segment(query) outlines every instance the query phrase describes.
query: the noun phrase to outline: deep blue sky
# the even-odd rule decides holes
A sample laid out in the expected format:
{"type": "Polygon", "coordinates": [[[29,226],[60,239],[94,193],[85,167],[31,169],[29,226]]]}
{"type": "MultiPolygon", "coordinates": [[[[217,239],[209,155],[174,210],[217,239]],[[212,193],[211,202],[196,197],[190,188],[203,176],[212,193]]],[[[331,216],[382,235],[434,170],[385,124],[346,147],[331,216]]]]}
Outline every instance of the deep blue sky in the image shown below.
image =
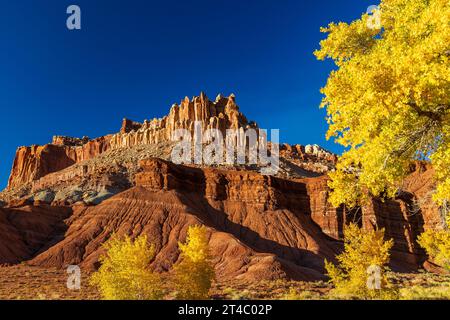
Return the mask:
{"type": "Polygon", "coordinates": [[[319,90],[324,84],[333,64],[316,61],[312,53],[324,36],[318,29],[332,21],[351,21],[360,16],[375,0],[306,1],[300,0],[122,0],[38,0],[1,0],[0,39],[0,109],[2,114],[0,156],[0,187],[5,186],[17,146],[46,143],[55,135],[84,136],[95,137],[118,131],[123,116],[139,121],[165,115],[171,105],[186,96],[198,95],[203,90],[212,100],[219,93],[228,94],[235,93],[242,112],[250,119],[257,121],[262,128],[279,128],[282,142],[306,144],[317,143],[335,152],[342,150],[332,142],[325,140],[326,125],[324,110],[318,109],[321,98],[319,90]],[[82,31],[69,31],[66,27],[66,7],[71,4],[78,4],[82,11],[82,31]]]}

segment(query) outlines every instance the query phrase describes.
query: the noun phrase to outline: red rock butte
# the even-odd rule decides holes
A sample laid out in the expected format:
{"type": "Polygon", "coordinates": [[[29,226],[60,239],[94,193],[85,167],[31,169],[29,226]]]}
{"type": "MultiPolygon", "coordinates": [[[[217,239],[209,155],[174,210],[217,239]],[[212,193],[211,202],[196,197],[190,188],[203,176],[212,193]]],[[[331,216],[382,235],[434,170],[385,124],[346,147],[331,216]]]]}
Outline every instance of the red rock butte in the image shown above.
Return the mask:
{"type": "Polygon", "coordinates": [[[419,234],[439,223],[439,211],[430,198],[430,192],[433,188],[432,169],[422,162],[411,166],[411,174],[405,181],[396,199],[382,201],[374,197],[367,206],[349,210],[343,207],[333,208],[328,202],[327,172],[335,167],[337,156],[316,145],[280,145],[280,170],[276,176],[261,175],[259,165],[225,165],[211,166],[177,165],[169,161],[172,146],[171,137],[175,129],[194,130],[194,121],[200,121],[205,129],[218,129],[224,133],[227,129],[258,128],[257,124],[248,120],[239,110],[234,95],[209,100],[203,92],[199,97],[188,98],[172,106],[167,116],[140,123],[125,119],[119,132],[94,139],[57,136],[47,145],[18,148],[7,188],[0,195],[3,205],[0,209],[0,264],[26,263],[39,266],[62,267],[75,263],[87,269],[96,269],[103,244],[114,233],[135,236],[146,234],[158,251],[152,267],[162,272],[168,271],[179,258],[178,241],[184,241],[188,227],[195,224],[207,225],[218,280],[254,281],[283,278],[314,280],[324,278],[324,258],[333,261],[342,248],[343,227],[350,222],[356,222],[365,229],[385,227],[387,237],[395,240],[390,267],[398,271],[409,271],[431,266],[416,241],[419,234]]]}

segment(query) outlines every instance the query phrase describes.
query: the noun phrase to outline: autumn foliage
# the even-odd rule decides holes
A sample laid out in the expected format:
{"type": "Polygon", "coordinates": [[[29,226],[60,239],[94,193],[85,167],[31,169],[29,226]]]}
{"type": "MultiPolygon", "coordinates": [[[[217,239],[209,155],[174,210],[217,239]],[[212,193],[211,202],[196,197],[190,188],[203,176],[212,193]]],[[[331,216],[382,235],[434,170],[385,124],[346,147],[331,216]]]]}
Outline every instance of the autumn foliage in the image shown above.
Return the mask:
{"type": "Polygon", "coordinates": [[[434,231],[432,230],[428,230],[419,236],[418,243],[424,248],[431,259],[436,263],[450,271],[450,230],[438,230],[434,231]]]}
{"type": "Polygon", "coordinates": [[[329,276],[334,287],[333,295],[339,298],[348,298],[371,299],[392,298],[392,292],[387,278],[385,273],[387,264],[390,256],[389,252],[393,245],[392,239],[388,241],[384,241],[384,230],[362,230],[355,224],[350,224],[344,228],[344,252],[336,257],[339,263],[337,266],[330,262],[326,261],[326,269],[329,276]]]}
{"type": "Polygon", "coordinates": [[[315,54],[319,60],[331,58],[339,68],[330,74],[326,85],[322,90],[324,98],[321,106],[327,109],[329,127],[328,138],[332,137],[347,150],[339,160],[336,171],[330,174],[330,187],[334,190],[330,200],[337,206],[343,203],[352,206],[364,203],[368,195],[393,197],[397,191],[403,178],[408,174],[411,160],[430,159],[436,171],[437,188],[433,198],[441,206],[450,200],[450,3],[446,0],[382,0],[378,10],[372,15],[366,14],[351,23],[333,23],[321,30],[328,34],[315,54]]]}
{"type": "Polygon", "coordinates": [[[204,300],[209,298],[209,291],[215,276],[214,269],[211,263],[211,258],[208,245],[208,236],[206,226],[191,226],[188,230],[187,239],[185,244],[181,243],[179,245],[181,251],[180,262],[174,267],[175,277],[174,281],[177,292],[177,298],[184,300],[204,300]]]}
{"type": "Polygon", "coordinates": [[[121,240],[119,237],[113,236],[104,246],[107,251],[106,255],[100,257],[101,266],[97,272],[92,275],[91,280],[91,284],[98,287],[103,299],[108,300],[154,300],[161,299],[163,295],[160,276],[149,269],[150,262],[154,257],[155,252],[154,247],[147,244],[147,236],[141,236],[133,241],[128,236],[121,240]]]}

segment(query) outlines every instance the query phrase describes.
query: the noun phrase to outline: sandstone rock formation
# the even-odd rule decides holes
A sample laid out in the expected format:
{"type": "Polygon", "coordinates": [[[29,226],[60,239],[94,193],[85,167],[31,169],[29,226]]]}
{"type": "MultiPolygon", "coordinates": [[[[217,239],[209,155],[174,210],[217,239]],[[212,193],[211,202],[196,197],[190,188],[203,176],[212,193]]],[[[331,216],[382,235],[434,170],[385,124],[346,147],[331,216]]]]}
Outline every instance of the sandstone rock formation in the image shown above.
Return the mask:
{"type": "Polygon", "coordinates": [[[417,244],[417,237],[424,229],[436,227],[440,220],[438,209],[431,201],[430,195],[433,188],[432,168],[419,162],[411,171],[396,199],[383,201],[374,199],[365,207],[348,210],[344,207],[333,208],[328,202],[327,172],[333,169],[337,156],[315,145],[280,145],[280,172],[274,176],[261,175],[259,165],[175,165],[169,161],[173,144],[171,138],[175,129],[184,129],[193,133],[195,121],[200,121],[205,129],[217,129],[224,133],[228,129],[258,128],[256,123],[248,121],[236,104],[234,94],[226,98],[219,95],[213,102],[203,94],[190,100],[186,98],[178,105],[173,105],[166,117],[140,123],[124,119],[119,133],[92,139],[55,136],[50,144],[43,146],[20,147],[17,151],[8,186],[0,195],[4,205],[0,210],[0,264],[28,261],[32,265],[59,267],[74,263],[90,269],[97,267],[102,244],[114,233],[136,236],[145,233],[156,246],[157,255],[152,267],[160,271],[169,271],[179,256],[177,242],[183,240],[190,225],[203,224],[208,227],[215,268],[220,280],[256,281],[284,277],[307,280],[324,279],[324,259],[332,260],[342,248],[343,227],[350,222],[355,222],[365,229],[382,227],[386,229],[386,238],[394,238],[391,266],[396,271],[417,270],[427,259],[417,244]]]}
{"type": "Polygon", "coordinates": [[[203,224],[208,226],[211,233],[210,243],[218,274],[223,280],[234,278],[245,280],[273,279],[286,276],[296,279],[310,280],[323,278],[323,258],[333,260],[341,245],[322,232],[312,219],[306,185],[303,183],[265,176],[251,171],[232,171],[208,168],[203,169],[176,165],[159,159],[141,160],[142,172],[137,175],[135,187],[117,195],[97,206],[91,207],[75,207],[76,212],[68,221],[69,226],[64,240],[36,257],[30,263],[42,266],[63,266],[69,264],[79,264],[88,268],[94,267],[101,251],[101,245],[113,232],[136,236],[145,232],[156,246],[158,254],[154,263],[155,269],[168,271],[178,257],[177,242],[185,237],[187,226],[194,224],[203,224]]]}
{"type": "MultiPolygon", "coordinates": [[[[60,184],[71,185],[71,189],[87,193],[109,192],[113,194],[126,189],[134,184],[134,175],[138,168],[137,161],[147,156],[156,156],[166,159],[170,157],[174,132],[178,129],[186,129],[193,135],[195,121],[201,123],[203,130],[219,129],[225,137],[226,129],[257,129],[256,123],[250,121],[240,112],[233,95],[226,97],[218,96],[215,101],[210,101],[203,93],[191,100],[187,97],[179,104],[173,105],[168,115],[162,118],[140,123],[124,119],[119,133],[100,137],[92,140],[87,137],[77,138],[55,136],[50,144],[43,146],[21,147],[17,150],[7,189],[0,195],[0,199],[8,201],[23,197],[33,199],[42,196],[42,192],[60,194],[69,192],[66,187],[62,190],[60,184]],[[102,154],[105,161],[101,164],[97,160],[102,154]],[[128,157],[129,152],[134,157],[128,157]]],[[[317,146],[290,146],[285,144],[280,147],[281,159],[280,175],[289,176],[311,176],[325,173],[332,168],[336,160],[336,156],[317,146]]],[[[259,170],[258,166],[253,168],[253,170],[259,170]]]]}
{"type": "Polygon", "coordinates": [[[94,158],[108,150],[139,145],[156,144],[163,142],[170,142],[174,131],[178,129],[184,129],[194,132],[194,121],[200,121],[205,129],[219,129],[225,134],[225,129],[247,128],[251,127],[256,128],[256,124],[248,121],[244,115],[240,113],[233,94],[226,98],[219,95],[215,102],[210,101],[203,92],[199,97],[194,97],[191,102],[187,97],[178,105],[173,105],[168,115],[160,119],[146,120],[143,124],[124,119],[120,133],[102,137],[92,140],[86,137],[82,139],[58,136],[54,137],[51,144],[44,146],[20,147],[17,152],[8,185],[8,189],[18,188],[26,184],[34,181],[50,173],[58,171],[80,162],[94,158]]]}
{"type": "Polygon", "coordinates": [[[157,256],[152,266],[160,271],[168,271],[178,258],[177,242],[184,239],[188,225],[201,224],[208,226],[210,233],[210,245],[215,258],[214,263],[220,280],[237,279],[241,281],[254,281],[284,277],[307,280],[324,278],[323,259],[332,260],[342,247],[341,241],[343,226],[350,221],[359,222],[364,228],[386,227],[386,236],[395,240],[391,264],[395,271],[414,271],[425,261],[425,257],[415,244],[415,237],[423,228],[434,223],[420,215],[410,215],[407,207],[413,203],[408,198],[382,203],[376,200],[369,207],[347,213],[343,208],[332,208],[327,201],[326,176],[300,179],[286,179],[262,175],[253,171],[239,170],[228,170],[177,165],[155,158],[140,161],[141,171],[136,174],[136,186],[116,195],[96,206],[87,206],[82,203],[70,206],[51,206],[39,204],[12,209],[5,208],[0,211],[0,226],[3,236],[14,240],[14,248],[4,247],[0,254],[0,264],[35,257],[28,263],[41,266],[63,267],[68,264],[79,264],[86,269],[96,268],[102,245],[113,233],[137,236],[144,232],[157,247],[157,256]],[[22,231],[27,228],[31,229],[35,245],[29,246],[30,240],[22,240],[22,231]],[[23,212],[41,212],[45,207],[47,219],[42,219],[42,215],[27,215],[23,212]],[[23,215],[21,224],[14,222],[11,227],[11,215],[23,215]],[[44,225],[41,235],[33,233],[44,225]]]}

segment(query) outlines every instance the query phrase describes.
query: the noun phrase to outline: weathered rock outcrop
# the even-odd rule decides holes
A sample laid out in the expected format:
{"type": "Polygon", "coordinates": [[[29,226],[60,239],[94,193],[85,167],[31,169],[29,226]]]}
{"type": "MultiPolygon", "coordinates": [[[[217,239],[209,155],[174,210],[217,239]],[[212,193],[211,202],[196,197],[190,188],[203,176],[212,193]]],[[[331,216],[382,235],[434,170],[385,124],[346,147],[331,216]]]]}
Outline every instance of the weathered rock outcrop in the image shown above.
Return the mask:
{"type": "Polygon", "coordinates": [[[61,137],[55,137],[53,143],[41,146],[22,147],[18,148],[9,179],[7,189],[19,188],[51,173],[60,171],[76,163],[95,157],[109,149],[108,137],[107,136],[85,142],[80,143],[73,138],[61,137]]]}
{"type": "Polygon", "coordinates": [[[80,139],[60,136],[55,136],[51,144],[43,146],[22,147],[18,149],[9,180],[8,189],[18,188],[26,184],[36,180],[50,173],[64,169],[75,163],[91,159],[109,150],[139,145],[154,144],[171,141],[174,130],[179,129],[186,129],[193,133],[195,120],[201,122],[203,130],[212,129],[219,129],[225,134],[225,129],[256,128],[256,124],[248,121],[244,115],[239,112],[239,108],[236,104],[234,94],[226,98],[219,95],[215,102],[211,101],[203,93],[198,97],[194,97],[191,102],[187,97],[178,105],[173,105],[168,115],[162,118],[140,123],[125,119],[119,133],[102,137],[92,140],[86,137],[80,139]]]}
{"type": "Polygon", "coordinates": [[[219,165],[212,167],[201,165],[182,166],[169,162],[172,146],[171,137],[176,129],[184,129],[193,134],[195,121],[200,121],[205,129],[217,129],[224,133],[228,129],[258,128],[256,124],[247,120],[239,111],[233,95],[227,98],[219,96],[214,102],[203,94],[191,100],[187,98],[178,105],[174,105],[166,117],[140,123],[124,119],[120,132],[95,139],[54,136],[52,143],[44,146],[22,147],[18,149],[8,187],[0,196],[7,205],[0,210],[0,263],[15,263],[25,260],[34,265],[60,267],[70,264],[79,264],[86,268],[96,268],[102,249],[101,245],[113,234],[138,236],[144,232],[157,248],[157,255],[152,267],[160,271],[168,271],[178,258],[178,242],[184,240],[189,225],[202,224],[208,227],[216,271],[221,280],[236,279],[247,281],[285,277],[310,280],[324,278],[324,259],[332,260],[341,249],[344,225],[354,221],[365,229],[382,227],[386,229],[386,238],[394,238],[391,266],[394,270],[405,271],[417,270],[427,258],[417,244],[417,237],[424,229],[436,227],[440,220],[440,215],[430,196],[434,186],[432,170],[426,164],[418,163],[404,183],[396,199],[383,201],[374,198],[367,206],[348,211],[343,207],[334,209],[328,202],[329,192],[326,173],[334,167],[337,157],[316,145],[280,145],[280,172],[273,177],[260,174],[258,165],[219,165]]]}
{"type": "Polygon", "coordinates": [[[158,159],[140,161],[143,171],[137,175],[136,187],[119,194],[94,207],[74,207],[75,212],[68,222],[69,226],[64,240],[33,259],[31,263],[42,266],[63,266],[67,264],[79,264],[88,268],[94,267],[101,252],[101,244],[110,237],[112,233],[138,235],[145,232],[157,248],[158,253],[153,266],[159,270],[168,270],[178,258],[177,242],[185,237],[186,228],[194,223],[208,226],[211,234],[210,245],[215,259],[216,269],[221,279],[259,280],[286,277],[308,280],[322,278],[324,258],[333,260],[341,245],[321,231],[311,218],[310,201],[305,183],[266,176],[250,171],[232,171],[207,168],[203,169],[178,165],[158,159]]]}
{"type": "Polygon", "coordinates": [[[140,144],[154,144],[172,141],[174,131],[178,129],[184,129],[194,133],[194,125],[195,121],[200,122],[203,130],[214,129],[220,130],[224,137],[227,129],[252,128],[257,128],[256,124],[248,121],[243,114],[239,112],[239,108],[236,103],[234,94],[226,98],[219,95],[214,102],[209,100],[205,94],[201,93],[199,97],[195,97],[191,100],[187,97],[179,104],[174,104],[171,108],[168,115],[160,119],[154,119],[150,121],[145,120],[143,124],[124,119],[120,133],[112,136],[110,140],[111,148],[124,147],[128,147],[140,144]]]}
{"type": "Polygon", "coordinates": [[[261,211],[266,212],[286,209],[293,213],[299,210],[320,227],[320,232],[336,240],[342,240],[344,226],[351,222],[355,222],[365,229],[386,228],[386,238],[394,238],[394,244],[391,262],[391,266],[396,270],[403,271],[415,269],[425,261],[425,256],[424,252],[417,243],[417,237],[424,229],[426,224],[430,226],[435,222],[428,217],[436,217],[438,210],[436,206],[433,207],[434,212],[424,218],[420,211],[416,206],[415,195],[405,190],[396,199],[382,201],[374,198],[369,205],[349,211],[343,207],[333,208],[328,201],[329,190],[327,186],[328,177],[322,176],[313,178],[297,179],[285,179],[269,176],[264,176],[254,172],[224,171],[208,168],[202,170],[180,166],[176,166],[168,162],[153,159],[140,162],[144,171],[136,176],[137,184],[153,190],[189,190],[193,192],[202,193],[208,199],[219,201],[224,199],[241,203],[250,203],[261,211]]]}
{"type": "MultiPolygon", "coordinates": [[[[50,199],[52,195],[70,193],[70,189],[87,194],[115,190],[112,194],[125,190],[134,184],[134,175],[138,168],[137,161],[145,157],[155,156],[166,159],[170,156],[174,132],[178,129],[184,129],[194,135],[194,124],[199,121],[203,130],[212,129],[220,130],[224,137],[227,129],[257,129],[256,123],[248,121],[236,104],[234,95],[227,97],[218,96],[215,101],[210,101],[203,92],[199,97],[195,97],[191,100],[187,97],[178,105],[173,105],[168,115],[162,118],[140,123],[124,119],[119,133],[100,137],[92,140],[87,137],[77,138],[54,136],[51,144],[43,146],[22,147],[18,149],[11,173],[7,189],[0,196],[1,200],[8,201],[24,198],[33,199],[45,193],[49,196],[43,199],[50,199]],[[159,154],[152,151],[146,152],[155,148],[159,149],[159,154]],[[103,155],[104,164],[97,161],[103,155]],[[130,158],[127,153],[133,154],[130,158]]],[[[312,176],[325,173],[333,167],[337,157],[316,145],[303,146],[282,144],[280,148],[281,159],[279,176],[312,176]]],[[[259,171],[259,165],[248,168],[244,164],[244,168],[259,171]]],[[[78,195],[69,201],[79,200],[78,195]]]]}
{"type": "Polygon", "coordinates": [[[18,187],[35,180],[50,173],[61,170],[75,163],[76,162],[65,147],[54,145],[46,145],[44,146],[40,146],[22,147],[18,148],[8,184],[8,188],[13,188],[18,187]]]}
{"type": "Polygon", "coordinates": [[[360,223],[363,228],[386,227],[386,238],[394,238],[395,246],[392,253],[391,266],[396,271],[413,271],[420,267],[425,260],[424,254],[418,249],[415,240],[424,223],[419,216],[408,216],[401,206],[410,204],[410,199],[399,199],[385,204],[375,199],[371,206],[347,213],[343,208],[334,209],[327,204],[328,190],[326,186],[326,177],[299,179],[285,179],[263,175],[250,171],[238,171],[177,165],[160,159],[140,160],[142,171],[136,175],[136,186],[116,195],[96,206],[74,205],[71,217],[65,221],[68,229],[60,241],[31,260],[32,265],[61,267],[68,264],[79,264],[86,268],[94,268],[102,251],[101,245],[113,234],[138,236],[144,232],[157,247],[157,256],[152,266],[160,271],[168,271],[178,258],[177,242],[184,239],[188,225],[203,224],[209,227],[211,249],[215,258],[214,263],[220,280],[237,279],[244,281],[251,281],[284,277],[309,280],[322,278],[324,273],[323,264],[325,258],[332,261],[342,247],[342,231],[345,224],[351,221],[360,223]]]}

